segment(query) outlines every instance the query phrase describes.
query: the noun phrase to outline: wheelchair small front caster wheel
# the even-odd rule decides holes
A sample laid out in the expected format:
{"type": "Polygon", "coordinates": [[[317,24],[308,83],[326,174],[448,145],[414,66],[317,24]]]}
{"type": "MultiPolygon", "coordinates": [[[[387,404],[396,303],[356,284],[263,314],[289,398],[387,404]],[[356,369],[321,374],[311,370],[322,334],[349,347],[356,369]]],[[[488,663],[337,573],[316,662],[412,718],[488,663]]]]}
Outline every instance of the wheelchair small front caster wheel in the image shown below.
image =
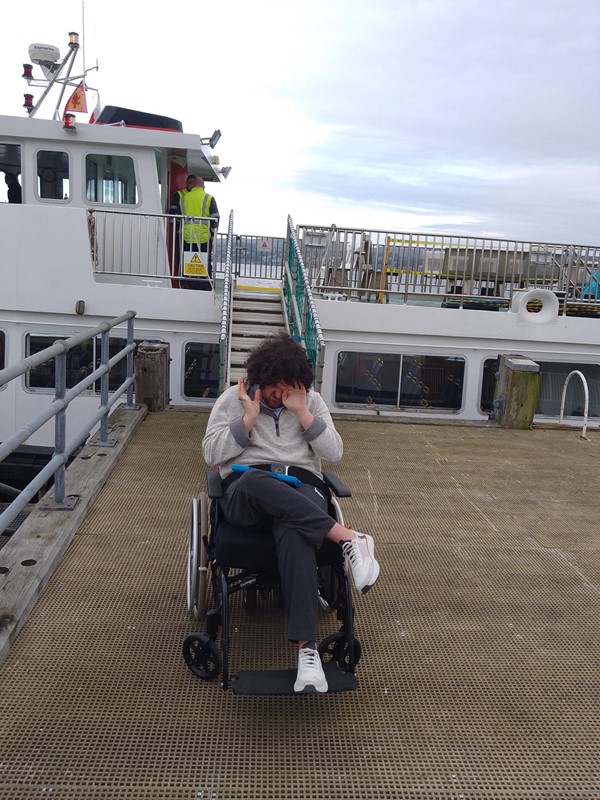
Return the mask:
{"type": "MultiPolygon", "coordinates": [[[[341,668],[346,671],[350,671],[350,647],[344,631],[339,631],[326,637],[318,646],[318,651],[321,658],[324,663],[334,661],[341,668]]],[[[361,646],[358,640],[354,637],[353,644],[354,667],[359,662],[362,651],[361,646]]]]}
{"type": "Polygon", "coordinates": [[[206,634],[200,633],[192,633],[185,638],[183,645],[183,656],[187,666],[194,675],[203,680],[213,680],[219,675],[222,665],[222,660],[221,655],[215,642],[211,637],[206,634]]]}

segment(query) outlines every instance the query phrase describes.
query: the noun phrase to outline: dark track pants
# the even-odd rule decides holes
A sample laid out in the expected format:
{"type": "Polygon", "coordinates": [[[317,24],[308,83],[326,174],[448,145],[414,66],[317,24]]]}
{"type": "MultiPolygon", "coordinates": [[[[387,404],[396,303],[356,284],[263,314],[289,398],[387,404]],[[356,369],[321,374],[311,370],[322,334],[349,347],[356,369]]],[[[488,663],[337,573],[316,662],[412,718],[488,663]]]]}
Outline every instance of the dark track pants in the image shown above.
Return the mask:
{"type": "Polygon", "coordinates": [[[262,523],[271,526],[276,543],[278,566],[286,606],[288,639],[292,641],[316,641],[318,605],[317,574],[315,554],[322,544],[326,533],[332,528],[335,521],[327,513],[328,501],[322,492],[315,487],[304,484],[296,488],[278,479],[267,472],[256,470],[246,472],[226,488],[220,503],[225,518],[229,523],[241,527],[254,527],[262,523]]]}

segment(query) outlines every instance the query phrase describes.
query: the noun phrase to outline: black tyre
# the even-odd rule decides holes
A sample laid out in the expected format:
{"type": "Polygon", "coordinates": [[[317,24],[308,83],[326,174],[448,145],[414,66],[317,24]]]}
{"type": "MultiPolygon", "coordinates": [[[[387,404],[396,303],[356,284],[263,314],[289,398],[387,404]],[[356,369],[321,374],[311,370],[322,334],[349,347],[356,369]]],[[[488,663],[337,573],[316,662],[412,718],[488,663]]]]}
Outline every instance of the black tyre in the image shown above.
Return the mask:
{"type": "Polygon", "coordinates": [[[187,636],[183,644],[183,656],[186,663],[191,672],[197,677],[203,680],[213,680],[218,676],[221,671],[222,665],[222,658],[215,641],[206,634],[198,633],[194,633],[187,636]]]}
{"type": "Polygon", "coordinates": [[[207,495],[204,491],[199,498],[193,498],[190,519],[187,576],[187,610],[196,620],[203,616],[206,603],[208,559],[204,538],[208,536],[209,528],[209,503],[207,495]]]}
{"type": "MultiPolygon", "coordinates": [[[[325,637],[318,647],[318,651],[323,662],[335,661],[339,667],[350,672],[350,646],[345,634],[342,630],[325,637]]],[[[353,645],[354,667],[359,662],[362,652],[361,646],[356,637],[353,641],[353,645]]]]}

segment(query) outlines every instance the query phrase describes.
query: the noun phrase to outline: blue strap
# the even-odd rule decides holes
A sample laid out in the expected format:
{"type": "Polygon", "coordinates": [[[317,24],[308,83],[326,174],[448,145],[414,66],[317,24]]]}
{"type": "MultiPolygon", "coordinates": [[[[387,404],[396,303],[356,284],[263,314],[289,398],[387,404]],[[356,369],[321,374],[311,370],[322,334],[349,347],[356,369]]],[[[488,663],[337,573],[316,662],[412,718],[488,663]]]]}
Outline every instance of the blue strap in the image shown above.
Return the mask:
{"type": "MultiPolygon", "coordinates": [[[[301,480],[293,476],[284,474],[284,473],[269,472],[267,473],[278,479],[290,484],[294,486],[299,486],[302,484],[301,480]]],[[[231,469],[235,472],[246,472],[255,468],[249,466],[238,464],[232,464],[231,469]]]]}

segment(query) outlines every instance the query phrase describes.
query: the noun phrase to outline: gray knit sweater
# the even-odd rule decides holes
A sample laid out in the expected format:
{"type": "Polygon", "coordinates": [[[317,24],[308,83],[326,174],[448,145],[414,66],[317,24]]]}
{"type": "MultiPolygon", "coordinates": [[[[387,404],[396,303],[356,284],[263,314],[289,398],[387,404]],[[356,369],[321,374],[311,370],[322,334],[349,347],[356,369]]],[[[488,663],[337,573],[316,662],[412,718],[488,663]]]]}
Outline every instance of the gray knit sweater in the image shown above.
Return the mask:
{"type": "Polygon", "coordinates": [[[320,394],[312,390],[307,392],[307,406],[315,419],[308,429],[304,430],[293,413],[284,407],[278,418],[263,406],[250,435],[246,430],[243,421],[243,408],[238,396],[238,386],[231,386],[216,401],[210,416],[202,445],[203,458],[211,466],[218,466],[223,477],[231,472],[231,465],[235,463],[246,465],[262,463],[281,463],[300,467],[321,475],[321,459],[332,462],[340,461],[343,451],[342,440],[335,428],[329,411],[320,394]]]}

